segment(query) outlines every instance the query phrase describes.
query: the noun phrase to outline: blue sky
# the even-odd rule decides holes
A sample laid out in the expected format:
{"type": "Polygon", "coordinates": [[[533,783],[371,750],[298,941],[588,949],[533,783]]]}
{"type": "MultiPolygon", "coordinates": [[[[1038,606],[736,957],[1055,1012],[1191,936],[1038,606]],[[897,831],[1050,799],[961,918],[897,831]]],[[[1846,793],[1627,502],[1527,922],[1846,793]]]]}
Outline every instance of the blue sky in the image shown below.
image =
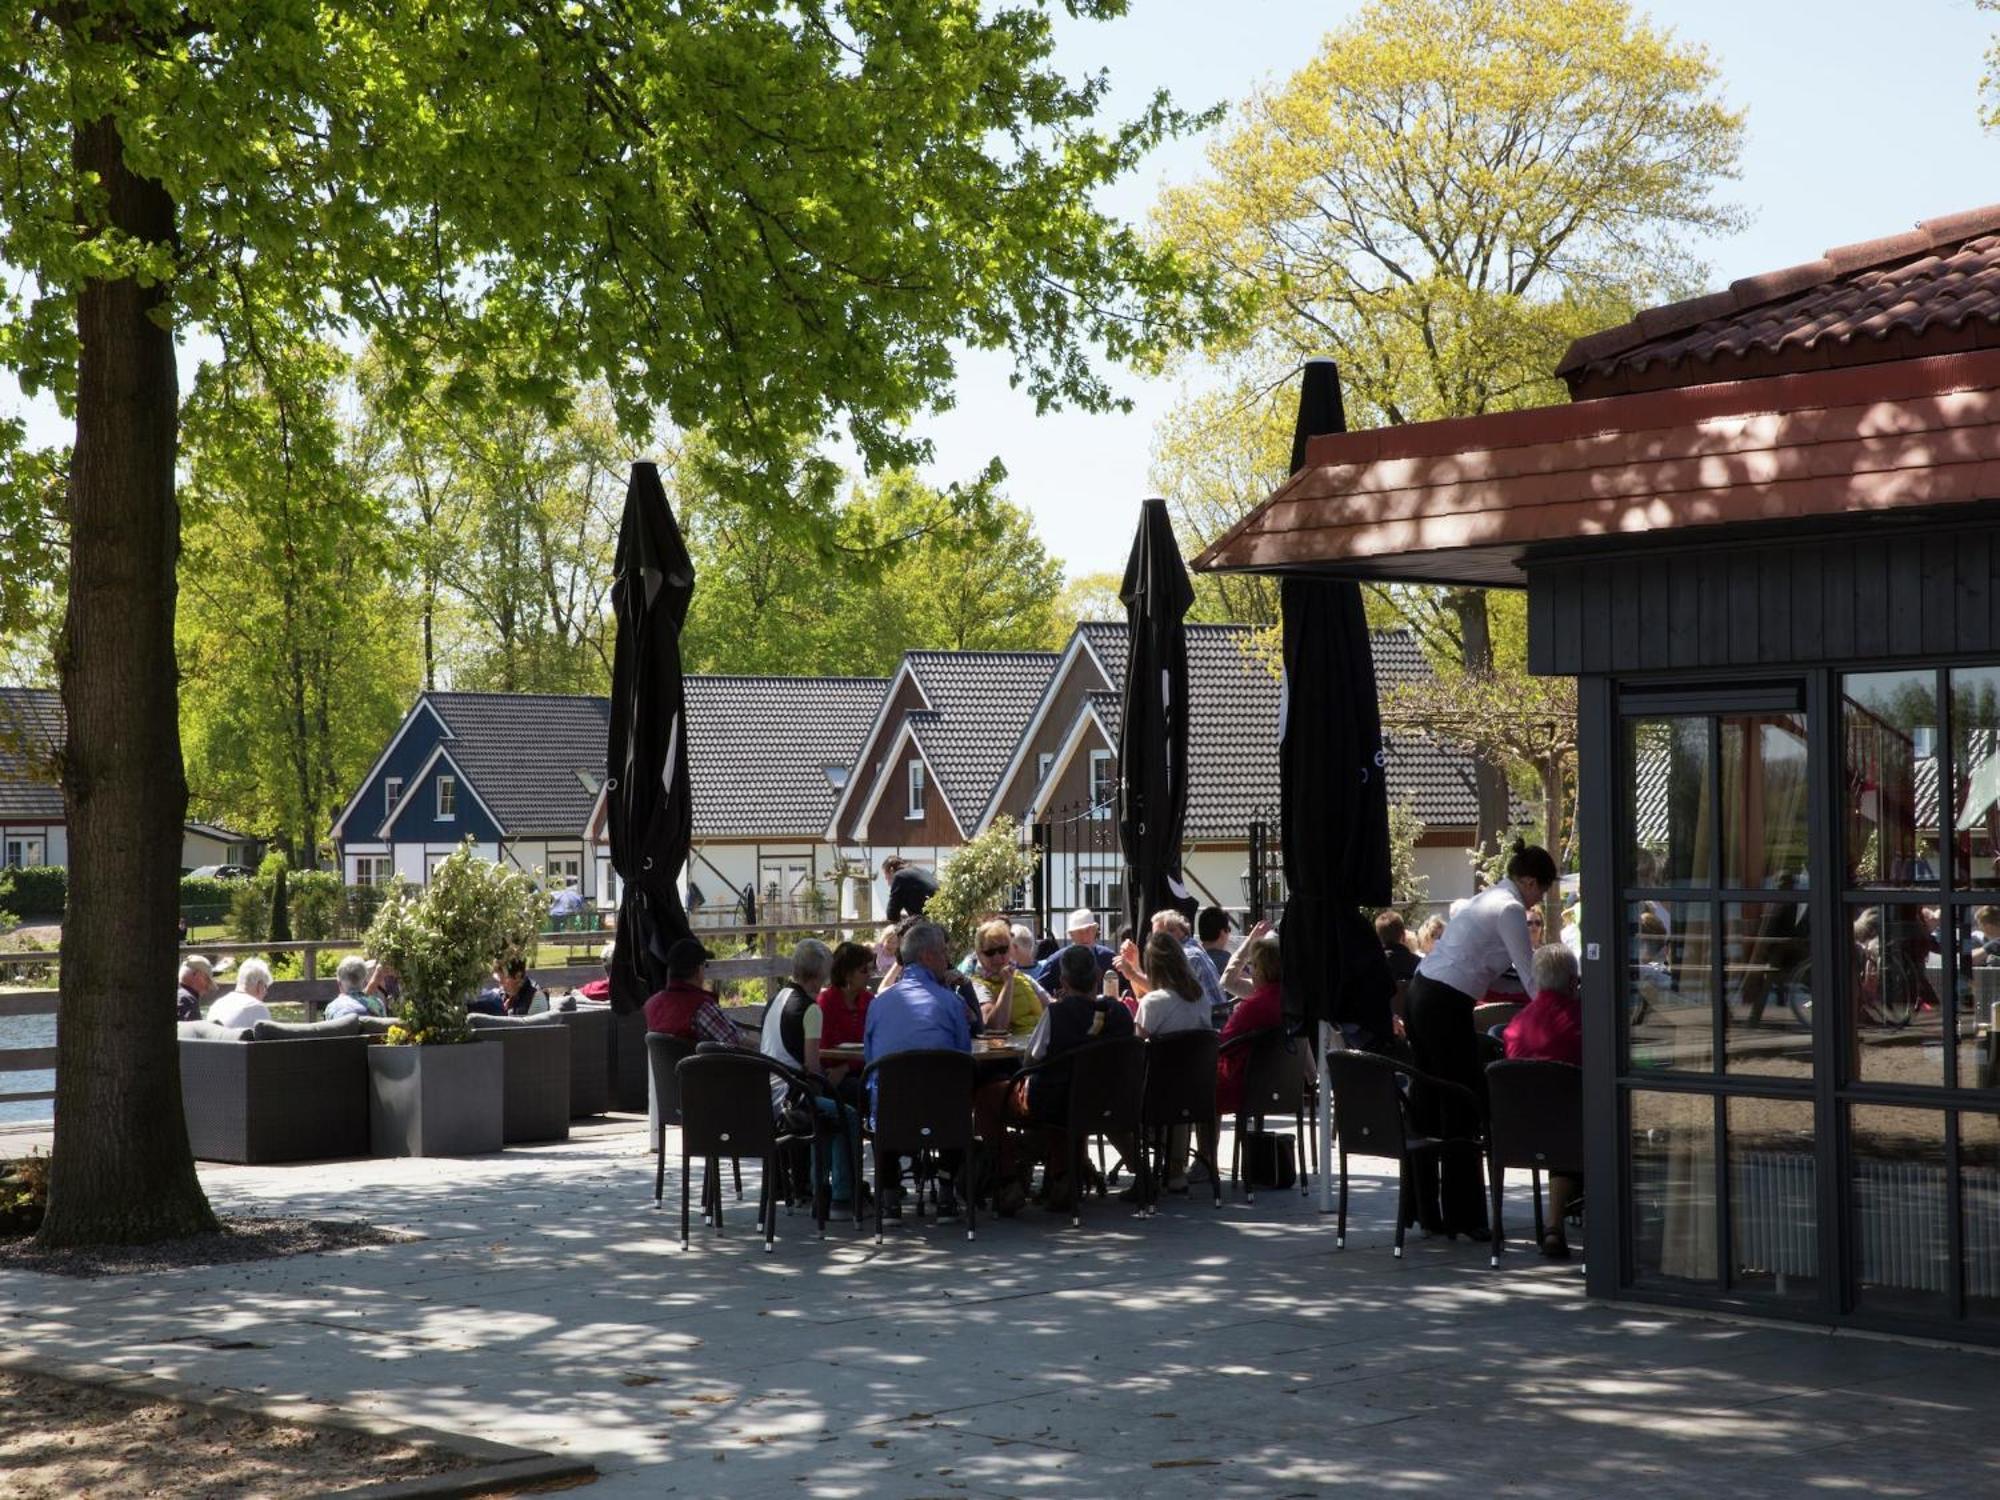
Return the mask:
{"type": "MultiPolygon", "coordinates": [[[[2000,201],[2000,140],[1977,125],[1977,92],[1984,50],[2000,19],[1968,0],[1660,0],[1646,8],[1656,21],[1708,46],[1720,61],[1727,99],[1750,112],[1743,177],[1730,195],[1756,215],[1745,232],[1694,248],[1711,266],[1713,284],[1810,259],[1827,247],[1901,231],[1919,219],[2000,201]]],[[[1036,417],[1028,400],[1007,388],[1008,359],[995,355],[965,358],[953,410],[921,425],[938,449],[930,476],[940,482],[971,476],[996,455],[1008,468],[1007,495],[1033,513],[1047,546],[1074,574],[1121,569],[1147,476],[1152,430],[1177,397],[1176,382],[1117,378],[1136,406],[1130,415],[1036,417]]],[[[1063,62],[1073,69],[1109,67],[1114,83],[1113,112],[1130,112],[1160,86],[1189,108],[1238,100],[1259,83],[1278,83],[1311,54],[1323,34],[1359,9],[1354,0],[1133,0],[1132,13],[1111,24],[1064,23],[1063,62]]],[[[1203,142],[1185,140],[1162,150],[1106,199],[1107,209],[1143,219],[1162,185],[1200,174],[1203,142]]],[[[65,437],[52,410],[38,404],[28,412],[38,441],[65,437]]],[[[0,409],[21,405],[9,392],[0,409]]]]}

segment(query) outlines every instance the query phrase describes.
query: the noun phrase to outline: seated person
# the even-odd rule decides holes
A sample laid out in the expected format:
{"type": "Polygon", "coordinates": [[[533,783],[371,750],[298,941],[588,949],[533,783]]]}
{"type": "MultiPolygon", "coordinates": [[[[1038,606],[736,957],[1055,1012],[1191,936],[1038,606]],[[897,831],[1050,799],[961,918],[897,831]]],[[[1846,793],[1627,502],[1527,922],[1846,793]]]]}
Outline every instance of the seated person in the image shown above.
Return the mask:
{"type": "MultiPolygon", "coordinates": [[[[766,1007],[760,1042],[760,1052],[797,1071],[821,1077],[826,1075],[820,1059],[825,1016],[816,999],[827,986],[833,954],[822,941],[805,939],[794,948],[791,975],[766,1007]]],[[[859,1115],[830,1097],[795,1098],[793,1084],[775,1073],[770,1078],[773,1108],[781,1117],[789,1104],[809,1105],[844,1129],[856,1151],[859,1143],[859,1115]]],[[[851,1208],[855,1186],[849,1149],[825,1153],[816,1141],[813,1148],[813,1182],[829,1184],[832,1203],[851,1208]]]]}
{"type": "Polygon", "coordinates": [[[823,1046],[858,1046],[862,1042],[867,1010],[874,997],[872,986],[877,960],[875,951],[859,943],[843,942],[832,953],[826,986],[818,994],[817,1003],[823,1014],[821,1042],[823,1046]]]}
{"type": "MultiPolygon", "coordinates": [[[[1053,1065],[1021,1078],[998,1080],[983,1086],[975,1097],[975,1114],[982,1138],[997,1144],[998,1184],[994,1193],[994,1210],[1006,1217],[1018,1212],[1026,1197],[1013,1140],[1006,1127],[1009,1123],[1064,1126],[1068,1119],[1070,1068],[1053,1065]]],[[[1074,944],[1059,955],[1058,994],[1045,1010],[1026,1047],[1030,1063],[1049,1061],[1095,1040],[1134,1035],[1134,1022],[1123,1004],[1098,993],[1100,978],[1096,957],[1088,946],[1074,944]]],[[[1113,1141],[1129,1162],[1142,1160],[1135,1141],[1113,1141]]],[[[1051,1203],[1060,1201],[1064,1189],[1050,1188],[1051,1203]]]]}
{"type": "MultiPolygon", "coordinates": [[[[1531,961],[1535,997],[1507,1026],[1503,1037],[1508,1059],[1555,1061],[1581,1067],[1582,1040],[1579,967],[1574,951],[1559,943],[1540,947],[1531,961]]],[[[1541,1247],[1543,1255],[1564,1260],[1570,1255],[1564,1223],[1581,1192],[1580,1180],[1550,1173],[1552,1217],[1541,1247]]]]}
{"type": "Polygon", "coordinates": [[[265,1000],[272,981],[271,971],[263,960],[253,958],[244,962],[238,971],[236,989],[217,998],[210,1006],[205,1019],[214,1025],[242,1029],[273,1018],[265,1000]]]}
{"type": "Polygon", "coordinates": [[[644,1015],[648,1032],[685,1038],[697,1042],[716,1042],[733,1048],[742,1045],[736,1026],[722,1013],[717,996],[706,987],[706,966],[712,957],[699,940],[691,937],[677,941],[667,953],[668,983],[645,1002],[644,1015]]]}
{"type": "Polygon", "coordinates": [[[477,999],[468,1005],[468,1010],[490,1014],[522,1017],[529,1013],[538,991],[527,973],[525,960],[516,955],[495,966],[493,984],[482,991],[477,999]]]}
{"type": "Polygon", "coordinates": [[[1016,969],[1013,956],[1014,938],[1010,925],[1004,919],[993,919],[978,927],[973,951],[974,969],[969,975],[979,1002],[982,1026],[985,1034],[1027,1037],[1034,1033],[1043,1013],[1043,1001],[1032,981],[1016,969]]]}
{"type": "MultiPolygon", "coordinates": [[[[1100,975],[1112,969],[1117,953],[1099,941],[1100,929],[1095,914],[1088,909],[1079,908],[1068,915],[1066,926],[1068,947],[1080,947],[1091,953],[1100,975]]],[[[1046,993],[1056,993],[1060,987],[1059,966],[1067,947],[1058,949],[1043,960],[1033,973],[1033,977],[1046,993]]],[[[1091,993],[1097,993],[1094,984],[1091,993]]]]}
{"type": "Polygon", "coordinates": [[[367,993],[368,962],[357,955],[349,955],[341,960],[336,967],[337,997],[328,1004],[323,1013],[325,1019],[337,1019],[347,1016],[385,1016],[386,1009],[379,997],[367,993]]]}
{"type": "MultiPolygon", "coordinates": [[[[1220,985],[1220,971],[1210,962],[1206,949],[1196,940],[1184,914],[1170,907],[1154,914],[1151,919],[1148,946],[1151,935],[1165,933],[1179,943],[1188,962],[1188,976],[1201,997],[1209,1003],[1212,1015],[1226,1013],[1231,1001],[1220,985]]],[[[1130,981],[1122,965],[1120,972],[1130,981]]]]}
{"type": "Polygon", "coordinates": [[[1283,1025],[1280,944],[1268,932],[1268,924],[1259,923],[1232,961],[1231,970],[1239,970],[1250,982],[1250,988],[1233,1010],[1220,1036],[1224,1049],[1218,1059],[1217,1092],[1218,1113],[1227,1117],[1241,1108],[1243,1083],[1251,1049],[1246,1045],[1228,1049],[1233,1038],[1283,1025]]]}
{"type": "Polygon", "coordinates": [[[1148,1039],[1184,1030],[1211,1030],[1214,1008],[1192,971],[1196,963],[1207,966],[1205,956],[1190,961],[1180,940],[1169,930],[1157,929],[1150,935],[1143,956],[1143,969],[1135,968],[1128,977],[1138,998],[1137,1032],[1148,1039]]]}
{"type": "Polygon", "coordinates": [[[1374,929],[1400,994],[1415,975],[1419,959],[1411,946],[1403,916],[1394,910],[1384,910],[1374,919],[1374,929]]]}
{"type": "Polygon", "coordinates": [[[197,1021],[202,1019],[202,1002],[213,992],[215,983],[211,965],[207,958],[197,955],[191,955],[182,961],[179,971],[176,1004],[177,1021],[197,1021]]]}
{"type": "Polygon", "coordinates": [[[615,939],[604,944],[600,956],[605,971],[603,975],[589,981],[578,987],[576,993],[581,999],[593,1002],[608,1003],[611,991],[610,973],[615,950],[615,939]]]}
{"type": "Polygon", "coordinates": [[[386,1009],[393,1010],[400,1002],[401,988],[400,977],[392,964],[386,959],[377,959],[371,967],[365,991],[381,999],[386,1009]]]}
{"type": "MultiPolygon", "coordinates": [[[[864,1026],[864,1062],[871,1064],[884,1057],[915,1050],[971,1051],[972,1023],[964,1001],[947,979],[963,979],[952,970],[945,929],[921,917],[904,931],[894,975],[869,1005],[864,1026]]],[[[940,1160],[939,1215],[954,1216],[958,1210],[955,1185],[958,1163],[940,1160]]],[[[901,1215],[901,1186],[877,1182],[885,1213],[894,1218],[901,1215]]],[[[877,1079],[869,1079],[871,1106],[877,1079]]]]}

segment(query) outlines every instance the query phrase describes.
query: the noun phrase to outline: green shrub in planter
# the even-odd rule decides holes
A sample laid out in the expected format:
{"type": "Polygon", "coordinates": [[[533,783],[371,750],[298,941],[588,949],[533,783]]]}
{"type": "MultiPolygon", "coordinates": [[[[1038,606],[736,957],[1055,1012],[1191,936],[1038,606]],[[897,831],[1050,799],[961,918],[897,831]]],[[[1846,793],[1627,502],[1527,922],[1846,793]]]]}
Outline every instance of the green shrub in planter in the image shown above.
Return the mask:
{"type": "Polygon", "coordinates": [[[403,996],[399,1025],[389,1032],[389,1041],[426,1045],[472,1041],[465,1008],[496,962],[528,952],[548,917],[548,898],[526,873],[477,858],[469,839],[435,868],[427,885],[420,887],[398,880],[391,885],[366,936],[368,949],[391,963],[402,980],[403,996]]]}

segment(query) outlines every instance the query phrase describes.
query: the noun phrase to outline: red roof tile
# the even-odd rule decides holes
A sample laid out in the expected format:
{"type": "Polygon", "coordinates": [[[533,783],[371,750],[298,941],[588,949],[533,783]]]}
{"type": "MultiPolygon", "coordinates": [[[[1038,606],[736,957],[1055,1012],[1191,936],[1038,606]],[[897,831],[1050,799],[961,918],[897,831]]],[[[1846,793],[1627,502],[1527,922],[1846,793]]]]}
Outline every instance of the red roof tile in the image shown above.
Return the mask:
{"type": "Polygon", "coordinates": [[[2000,346],[2000,204],[1923,222],[1913,231],[1830,250],[1817,261],[1737,281],[1727,290],[1641,312],[1631,323],[1576,340],[1557,367],[1576,400],[1839,366],[1911,359],[1941,353],[2000,346]]]}
{"type": "Polygon", "coordinates": [[[1267,569],[1331,564],[1354,576],[1518,583],[1521,553],[1536,544],[1601,537],[1638,537],[1670,529],[2000,499],[2000,349],[1901,362],[1613,397],[1561,406],[1313,438],[1304,469],[1198,558],[1197,567],[1267,569]]]}

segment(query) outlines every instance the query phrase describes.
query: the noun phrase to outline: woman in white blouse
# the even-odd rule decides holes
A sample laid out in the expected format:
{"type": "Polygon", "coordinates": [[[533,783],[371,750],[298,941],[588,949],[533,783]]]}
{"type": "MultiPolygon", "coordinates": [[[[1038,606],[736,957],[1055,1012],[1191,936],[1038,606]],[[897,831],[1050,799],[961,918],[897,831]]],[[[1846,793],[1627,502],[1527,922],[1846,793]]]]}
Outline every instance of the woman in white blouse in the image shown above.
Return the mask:
{"type": "MultiPolygon", "coordinates": [[[[1517,841],[1504,880],[1480,892],[1452,917],[1434,949],[1422,958],[1407,995],[1407,1037],[1417,1068],[1439,1079],[1461,1084],[1483,1100],[1485,1092],[1482,1059],[1471,1018],[1472,1009],[1509,966],[1524,978],[1532,973],[1533,950],[1526,915],[1558,881],[1556,866],[1547,850],[1517,841]]],[[[1486,1200],[1478,1152],[1463,1148],[1426,1161],[1414,1170],[1417,1221],[1426,1232],[1483,1237],[1487,1231],[1486,1200]]],[[[1418,1129],[1444,1137],[1470,1138],[1478,1131],[1478,1110],[1459,1099],[1428,1090],[1414,1090],[1410,1100],[1418,1129]]]]}

